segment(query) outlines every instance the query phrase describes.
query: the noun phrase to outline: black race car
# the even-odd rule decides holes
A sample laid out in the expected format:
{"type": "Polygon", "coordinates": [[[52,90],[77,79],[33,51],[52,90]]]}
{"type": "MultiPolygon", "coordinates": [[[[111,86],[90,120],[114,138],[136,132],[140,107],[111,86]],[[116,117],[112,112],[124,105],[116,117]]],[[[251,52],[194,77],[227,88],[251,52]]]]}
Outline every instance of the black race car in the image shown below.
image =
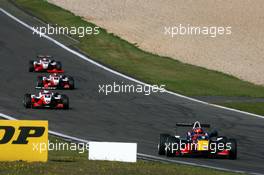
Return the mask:
{"type": "Polygon", "coordinates": [[[160,134],[160,141],[158,145],[158,155],[165,155],[171,157],[176,156],[180,157],[181,156],[187,156],[192,157],[201,156],[211,158],[220,158],[237,159],[237,143],[235,139],[224,137],[226,136],[219,136],[217,130],[210,133],[206,132],[204,128],[208,128],[211,126],[208,124],[201,124],[197,120],[194,124],[186,123],[177,123],[175,127],[192,127],[192,129],[186,133],[186,135],[182,137],[177,135],[164,134],[160,134]]]}

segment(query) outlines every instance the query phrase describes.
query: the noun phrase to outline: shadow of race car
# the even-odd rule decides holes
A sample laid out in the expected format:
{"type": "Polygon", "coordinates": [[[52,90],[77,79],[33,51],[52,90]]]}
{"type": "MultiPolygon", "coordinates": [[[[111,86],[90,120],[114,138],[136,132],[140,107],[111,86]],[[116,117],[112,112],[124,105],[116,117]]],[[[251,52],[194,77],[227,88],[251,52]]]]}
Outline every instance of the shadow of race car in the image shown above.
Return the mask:
{"type": "Polygon", "coordinates": [[[53,60],[51,56],[47,56],[39,55],[37,56],[38,60],[33,61],[29,61],[29,72],[43,72],[56,73],[60,73],[65,72],[62,69],[62,65],[60,61],[57,61],[53,60]]]}
{"type": "Polygon", "coordinates": [[[56,73],[52,74],[48,75],[50,76],[38,76],[37,80],[37,84],[36,89],[74,89],[74,81],[73,77],[64,75],[59,75],[56,73]]]}
{"type": "Polygon", "coordinates": [[[160,134],[160,141],[158,145],[158,155],[165,155],[169,157],[173,157],[175,156],[180,157],[184,156],[189,157],[197,157],[216,158],[220,158],[237,159],[237,143],[235,139],[224,137],[226,136],[218,136],[218,132],[215,130],[210,133],[206,132],[204,128],[208,128],[211,126],[208,124],[201,124],[197,120],[194,124],[188,123],[176,123],[176,127],[192,127],[192,129],[186,133],[187,134],[183,137],[176,135],[164,134],[160,134]]]}
{"type": "Polygon", "coordinates": [[[69,109],[69,98],[65,95],[57,93],[55,93],[45,90],[41,90],[38,95],[30,94],[25,94],[23,101],[23,104],[25,108],[42,108],[59,109],[69,109]]]}

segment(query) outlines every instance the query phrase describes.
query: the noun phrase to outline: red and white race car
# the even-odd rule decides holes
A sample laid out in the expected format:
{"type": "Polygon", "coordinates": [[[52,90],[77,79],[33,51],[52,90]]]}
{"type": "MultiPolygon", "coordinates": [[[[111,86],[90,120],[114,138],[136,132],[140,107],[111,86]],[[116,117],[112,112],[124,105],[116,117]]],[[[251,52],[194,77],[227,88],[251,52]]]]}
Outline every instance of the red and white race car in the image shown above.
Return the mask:
{"type": "Polygon", "coordinates": [[[30,94],[25,94],[23,102],[25,108],[43,108],[60,109],[69,109],[69,98],[65,95],[57,93],[55,93],[45,90],[41,90],[38,95],[30,94]]]}
{"type": "Polygon", "coordinates": [[[38,58],[40,60],[34,61],[31,60],[29,63],[29,72],[43,72],[56,73],[60,73],[65,72],[62,70],[62,66],[61,62],[53,60],[51,56],[45,56],[39,55],[38,58]]]}
{"type": "Polygon", "coordinates": [[[74,89],[74,81],[73,77],[64,75],[59,75],[56,73],[52,74],[48,75],[50,76],[38,76],[37,83],[36,89],[74,89]]]}

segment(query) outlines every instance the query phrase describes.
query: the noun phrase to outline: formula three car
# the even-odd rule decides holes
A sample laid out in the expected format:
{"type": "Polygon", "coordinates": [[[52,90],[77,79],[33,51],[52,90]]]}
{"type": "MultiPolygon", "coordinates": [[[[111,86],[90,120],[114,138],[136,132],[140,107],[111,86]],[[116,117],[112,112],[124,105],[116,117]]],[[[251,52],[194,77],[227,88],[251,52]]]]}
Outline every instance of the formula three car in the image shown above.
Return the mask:
{"type": "Polygon", "coordinates": [[[205,132],[204,128],[208,128],[211,126],[208,124],[201,124],[197,120],[194,124],[184,123],[177,123],[176,126],[179,127],[192,127],[191,131],[187,132],[186,136],[182,137],[176,135],[164,134],[160,134],[160,141],[158,145],[158,153],[161,155],[165,155],[170,157],[177,156],[190,156],[188,157],[201,156],[211,158],[220,158],[237,159],[237,143],[235,139],[230,139],[224,136],[218,136],[217,130],[210,133],[205,132]]]}
{"type": "Polygon", "coordinates": [[[25,94],[23,101],[24,107],[27,108],[43,108],[60,109],[69,109],[69,98],[65,95],[57,93],[50,92],[46,90],[41,90],[38,95],[30,94],[25,94]]]}
{"type": "Polygon", "coordinates": [[[36,89],[74,89],[74,79],[70,76],[63,75],[59,75],[56,73],[52,74],[48,75],[50,76],[38,76],[37,83],[36,89]]]}
{"type": "Polygon", "coordinates": [[[41,55],[37,56],[38,60],[34,61],[31,60],[29,63],[29,72],[41,72],[58,73],[65,72],[62,70],[62,66],[61,62],[53,60],[51,56],[44,56],[41,55]]]}

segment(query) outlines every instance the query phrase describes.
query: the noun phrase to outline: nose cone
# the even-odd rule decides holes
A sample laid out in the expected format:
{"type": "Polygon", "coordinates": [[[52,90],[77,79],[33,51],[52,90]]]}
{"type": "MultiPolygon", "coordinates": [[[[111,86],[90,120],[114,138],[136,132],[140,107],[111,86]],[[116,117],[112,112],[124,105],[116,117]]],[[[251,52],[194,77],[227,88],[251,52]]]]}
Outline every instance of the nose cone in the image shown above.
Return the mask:
{"type": "Polygon", "coordinates": [[[42,64],[44,69],[47,69],[48,67],[48,63],[44,63],[42,64]]]}
{"type": "Polygon", "coordinates": [[[51,98],[44,98],[44,102],[47,104],[50,104],[51,102],[51,98]]]}
{"type": "Polygon", "coordinates": [[[54,84],[57,85],[58,85],[59,81],[60,80],[53,80],[54,84]]]}

